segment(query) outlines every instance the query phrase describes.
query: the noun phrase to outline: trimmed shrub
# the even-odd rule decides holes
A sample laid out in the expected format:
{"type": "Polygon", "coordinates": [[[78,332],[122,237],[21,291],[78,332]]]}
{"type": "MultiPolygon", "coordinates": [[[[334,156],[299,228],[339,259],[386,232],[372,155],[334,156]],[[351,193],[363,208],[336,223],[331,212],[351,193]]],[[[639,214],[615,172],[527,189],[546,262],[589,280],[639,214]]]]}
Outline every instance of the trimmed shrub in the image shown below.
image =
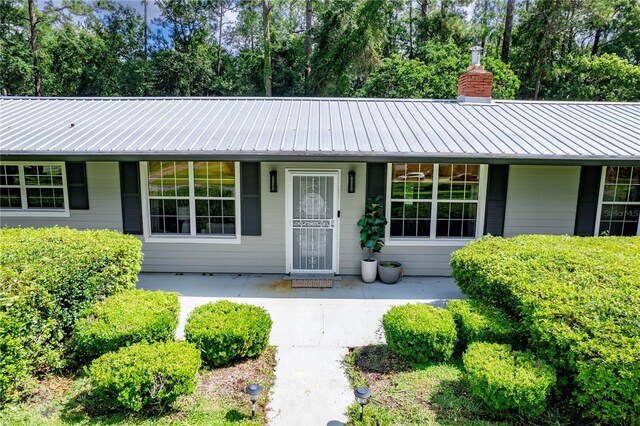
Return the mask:
{"type": "Polygon", "coordinates": [[[116,352],[106,353],[92,362],[89,368],[89,376],[92,394],[104,409],[120,408],[136,412],[146,408],[161,408],[173,402],[181,395],[192,394],[197,384],[197,373],[201,365],[200,353],[194,346],[186,342],[174,342],[138,343],[121,349],[116,352]]]}
{"type": "Polygon", "coordinates": [[[185,329],[186,340],[193,343],[202,353],[203,360],[214,366],[225,365],[237,359],[259,356],[267,346],[272,325],[271,317],[263,308],[247,304],[239,304],[223,300],[218,302],[206,304],[196,308],[188,318],[185,329]]]}
{"type": "Polygon", "coordinates": [[[519,335],[515,325],[515,321],[509,317],[501,310],[493,306],[485,304],[476,300],[453,300],[447,303],[447,308],[452,314],[457,327],[458,343],[459,349],[463,351],[471,342],[480,342],[507,343],[513,346],[520,346],[519,335]]]}
{"type": "Polygon", "coordinates": [[[456,282],[468,296],[498,306],[511,315],[522,319],[522,326],[527,335],[530,347],[540,357],[556,368],[563,384],[562,390],[580,407],[583,415],[608,423],[625,423],[640,418],[640,402],[638,386],[640,379],[640,262],[640,237],[607,237],[521,236],[508,239],[489,237],[471,243],[453,254],[451,265],[456,282]]]}
{"type": "Polygon", "coordinates": [[[179,302],[177,294],[159,291],[133,290],[111,296],[91,307],[87,316],[77,321],[74,328],[71,346],[77,360],[89,360],[108,352],[114,351],[124,346],[143,341],[149,342],[173,340],[179,319],[179,302]]]}
{"type": "Polygon", "coordinates": [[[531,353],[526,352],[512,351],[510,345],[490,343],[474,342],[469,345],[468,349],[463,355],[463,364],[467,372],[471,393],[482,400],[489,407],[493,410],[506,412],[514,411],[521,415],[528,417],[535,417],[542,413],[546,407],[546,400],[556,382],[556,375],[554,370],[544,362],[536,359],[531,353]]]}
{"type": "Polygon", "coordinates": [[[443,361],[451,358],[456,342],[456,327],[452,316],[449,311],[424,304],[419,303],[393,307],[381,319],[389,349],[405,360],[415,363],[423,363],[429,361],[443,361]]]}
{"type": "Polygon", "coordinates": [[[0,402],[16,398],[28,385],[33,374],[61,368],[65,365],[63,357],[66,341],[77,318],[81,317],[85,309],[96,301],[115,293],[134,288],[142,260],[141,243],[137,238],[110,231],[80,231],[57,227],[36,229],[28,228],[0,229],[0,341],[0,402]]]}

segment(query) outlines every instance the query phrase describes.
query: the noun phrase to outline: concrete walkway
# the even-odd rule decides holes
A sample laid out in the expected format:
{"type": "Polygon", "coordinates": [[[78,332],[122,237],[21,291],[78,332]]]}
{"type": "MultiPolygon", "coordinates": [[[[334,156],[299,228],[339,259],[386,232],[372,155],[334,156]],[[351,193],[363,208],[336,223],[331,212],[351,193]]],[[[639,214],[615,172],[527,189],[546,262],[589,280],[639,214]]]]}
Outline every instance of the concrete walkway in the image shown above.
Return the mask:
{"type": "Polygon", "coordinates": [[[152,290],[176,291],[181,293],[181,319],[177,334],[182,339],[186,318],[195,307],[208,302],[225,299],[262,306],[269,312],[274,322],[269,343],[278,347],[275,385],[270,399],[269,423],[273,425],[338,425],[346,422],[346,408],[355,400],[341,361],[351,347],[384,342],[380,322],[382,315],[392,306],[419,301],[438,305],[452,299],[464,297],[451,278],[427,277],[405,277],[397,285],[364,284],[356,277],[346,277],[331,289],[290,289],[290,282],[283,281],[281,275],[254,275],[150,274],[140,274],[139,287],[152,290]]]}

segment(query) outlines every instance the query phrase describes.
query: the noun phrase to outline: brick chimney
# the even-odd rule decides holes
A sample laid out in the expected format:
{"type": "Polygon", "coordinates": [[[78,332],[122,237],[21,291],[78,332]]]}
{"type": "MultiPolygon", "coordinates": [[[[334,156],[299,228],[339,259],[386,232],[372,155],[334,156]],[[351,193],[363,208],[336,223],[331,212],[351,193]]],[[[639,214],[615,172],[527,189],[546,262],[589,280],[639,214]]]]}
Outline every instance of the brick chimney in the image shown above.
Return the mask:
{"type": "Polygon", "coordinates": [[[492,73],[485,71],[484,67],[480,64],[480,55],[483,49],[479,46],[475,46],[471,49],[472,55],[472,63],[465,73],[460,76],[458,80],[458,102],[462,103],[466,102],[479,103],[491,103],[491,97],[493,77],[492,73]]]}

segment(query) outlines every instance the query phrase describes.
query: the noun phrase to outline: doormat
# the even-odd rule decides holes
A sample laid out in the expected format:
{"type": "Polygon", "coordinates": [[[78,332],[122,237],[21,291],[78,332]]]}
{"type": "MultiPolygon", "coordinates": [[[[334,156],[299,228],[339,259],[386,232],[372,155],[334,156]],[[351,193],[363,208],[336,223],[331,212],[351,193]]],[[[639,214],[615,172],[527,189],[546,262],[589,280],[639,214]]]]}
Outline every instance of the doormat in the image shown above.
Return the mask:
{"type": "Polygon", "coordinates": [[[329,279],[293,279],[291,282],[291,288],[332,288],[333,284],[333,280],[329,279]]]}

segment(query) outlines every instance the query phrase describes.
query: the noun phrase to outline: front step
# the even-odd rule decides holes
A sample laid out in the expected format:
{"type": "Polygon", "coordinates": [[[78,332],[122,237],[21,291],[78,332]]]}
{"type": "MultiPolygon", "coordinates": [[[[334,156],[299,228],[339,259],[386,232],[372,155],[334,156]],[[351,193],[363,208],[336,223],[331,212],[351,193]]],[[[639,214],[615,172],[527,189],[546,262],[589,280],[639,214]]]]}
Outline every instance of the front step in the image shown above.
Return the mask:
{"type": "Polygon", "coordinates": [[[332,273],[293,273],[283,277],[284,280],[291,281],[291,288],[333,288],[333,281],[341,281],[342,278],[332,273]]]}

